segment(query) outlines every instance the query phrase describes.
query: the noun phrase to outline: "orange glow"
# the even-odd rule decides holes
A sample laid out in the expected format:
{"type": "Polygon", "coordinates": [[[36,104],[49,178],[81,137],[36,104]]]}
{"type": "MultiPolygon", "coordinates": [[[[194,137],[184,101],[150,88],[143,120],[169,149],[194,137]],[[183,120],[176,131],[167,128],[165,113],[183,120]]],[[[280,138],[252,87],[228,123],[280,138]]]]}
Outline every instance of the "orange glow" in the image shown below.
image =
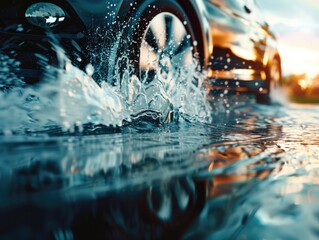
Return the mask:
{"type": "Polygon", "coordinates": [[[310,78],[312,78],[319,74],[319,37],[318,33],[319,25],[318,19],[319,5],[319,0],[296,0],[292,1],[286,0],[277,0],[275,5],[272,1],[257,0],[265,17],[270,25],[270,27],[277,37],[279,46],[279,50],[282,58],[282,67],[284,76],[305,74],[310,78]]]}
{"type": "Polygon", "coordinates": [[[313,79],[308,78],[306,79],[300,79],[298,82],[298,83],[302,90],[306,90],[307,89],[311,86],[312,86],[313,81],[311,80],[313,79]]]}
{"type": "Polygon", "coordinates": [[[281,54],[282,62],[282,66],[285,72],[296,74],[301,74],[305,73],[311,78],[317,75],[318,74],[319,58],[319,49],[310,49],[306,47],[294,46],[295,45],[284,44],[286,45],[281,45],[279,46],[279,50],[281,54]]]}

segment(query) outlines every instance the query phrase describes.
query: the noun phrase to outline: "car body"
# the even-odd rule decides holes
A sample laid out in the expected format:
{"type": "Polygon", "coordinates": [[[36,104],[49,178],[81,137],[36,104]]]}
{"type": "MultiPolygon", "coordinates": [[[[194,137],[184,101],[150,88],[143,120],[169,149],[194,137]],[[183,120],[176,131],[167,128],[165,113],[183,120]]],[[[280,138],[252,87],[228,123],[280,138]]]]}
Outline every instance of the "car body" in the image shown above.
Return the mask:
{"type": "MultiPolygon", "coordinates": [[[[44,68],[50,65],[59,65],[55,51],[51,45],[53,36],[63,48],[73,64],[84,70],[88,63],[93,65],[95,69],[95,80],[99,82],[106,79],[111,82],[117,60],[123,53],[127,53],[129,59],[141,74],[141,66],[145,60],[142,49],[142,43],[147,37],[149,31],[162,31],[160,27],[154,30],[159,23],[156,16],[161,16],[171,22],[178,21],[181,26],[173,31],[178,32],[180,27],[190,38],[186,46],[192,45],[192,51],[197,57],[200,67],[207,75],[208,89],[233,89],[240,91],[256,93],[258,101],[267,101],[272,81],[278,84],[281,79],[281,63],[280,56],[277,50],[275,35],[270,31],[269,26],[261,16],[260,10],[254,0],[108,0],[50,0],[49,4],[56,6],[64,12],[57,21],[58,10],[45,10],[40,6],[35,5],[43,2],[25,0],[15,1],[11,0],[0,3],[1,11],[0,39],[2,51],[21,62],[18,73],[25,78],[28,83],[36,82],[44,68]],[[43,11],[47,11],[47,16],[43,15],[43,19],[53,18],[53,26],[41,26],[36,21],[42,21],[38,11],[27,15],[32,5],[43,11]]],[[[158,60],[159,66],[165,68],[166,78],[172,64],[173,57],[168,54],[162,54],[158,60]]],[[[181,65],[187,65],[186,59],[181,65]]]]}

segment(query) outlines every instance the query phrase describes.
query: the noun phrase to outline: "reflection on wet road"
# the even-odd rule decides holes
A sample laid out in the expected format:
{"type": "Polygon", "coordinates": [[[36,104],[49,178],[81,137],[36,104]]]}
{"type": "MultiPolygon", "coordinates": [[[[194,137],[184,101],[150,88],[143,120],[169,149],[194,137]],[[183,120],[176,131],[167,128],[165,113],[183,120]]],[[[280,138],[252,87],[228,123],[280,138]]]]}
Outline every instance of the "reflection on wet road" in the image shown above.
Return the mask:
{"type": "Polygon", "coordinates": [[[319,181],[318,173],[319,165],[319,106],[273,104],[268,106],[258,105],[248,101],[226,111],[217,110],[212,124],[184,123],[164,125],[138,124],[122,129],[116,133],[84,136],[62,137],[47,136],[13,137],[1,137],[0,153],[2,162],[0,168],[0,212],[2,217],[0,221],[0,234],[5,239],[18,239],[24,236],[30,236],[34,239],[145,239],[181,238],[186,239],[315,239],[319,237],[318,219],[319,181]]]}

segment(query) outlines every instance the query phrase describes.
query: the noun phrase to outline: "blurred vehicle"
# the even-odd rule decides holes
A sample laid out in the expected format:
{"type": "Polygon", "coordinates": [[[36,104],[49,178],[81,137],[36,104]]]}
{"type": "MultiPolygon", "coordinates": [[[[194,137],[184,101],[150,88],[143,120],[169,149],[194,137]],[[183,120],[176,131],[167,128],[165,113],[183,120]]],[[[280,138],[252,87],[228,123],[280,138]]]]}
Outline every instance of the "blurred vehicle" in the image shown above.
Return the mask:
{"type": "Polygon", "coordinates": [[[206,73],[209,89],[233,89],[240,91],[256,93],[257,101],[264,102],[269,100],[270,86],[281,84],[281,61],[276,46],[276,40],[268,25],[262,17],[259,8],[254,0],[110,0],[53,0],[49,1],[19,0],[10,0],[0,2],[0,39],[2,52],[21,62],[20,68],[15,71],[29,83],[38,82],[47,66],[56,66],[63,67],[65,63],[59,60],[59,55],[52,44],[56,40],[63,48],[66,54],[73,64],[84,70],[89,63],[93,65],[95,72],[94,78],[98,82],[105,80],[114,83],[115,73],[123,74],[124,65],[128,62],[133,66],[131,73],[135,74],[146,84],[152,81],[156,78],[168,82],[172,79],[180,76],[182,69],[188,67],[194,62],[194,58],[198,60],[199,68],[206,73]]]}

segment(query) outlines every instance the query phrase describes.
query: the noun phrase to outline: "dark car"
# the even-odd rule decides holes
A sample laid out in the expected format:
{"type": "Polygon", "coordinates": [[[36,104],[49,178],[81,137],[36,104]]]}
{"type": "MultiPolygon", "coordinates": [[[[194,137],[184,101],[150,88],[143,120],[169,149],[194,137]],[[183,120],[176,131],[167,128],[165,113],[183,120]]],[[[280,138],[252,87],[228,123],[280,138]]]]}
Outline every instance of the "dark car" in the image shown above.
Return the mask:
{"type": "Polygon", "coordinates": [[[168,82],[174,77],[178,77],[182,69],[194,63],[195,58],[198,63],[198,69],[207,74],[208,89],[233,89],[240,91],[256,93],[257,101],[268,101],[271,83],[279,84],[281,80],[281,62],[276,46],[276,41],[273,33],[269,30],[269,26],[264,20],[254,0],[107,0],[52,0],[48,1],[24,0],[7,0],[0,3],[0,44],[2,52],[22,63],[16,70],[17,74],[23,77],[27,83],[34,83],[40,80],[47,66],[55,66],[64,67],[52,43],[61,45],[72,64],[84,70],[88,64],[92,64],[95,70],[94,79],[98,82],[105,80],[111,83],[117,82],[114,78],[118,72],[121,77],[129,62],[130,68],[129,74],[135,74],[146,84],[150,82],[156,78],[168,82]]]}

